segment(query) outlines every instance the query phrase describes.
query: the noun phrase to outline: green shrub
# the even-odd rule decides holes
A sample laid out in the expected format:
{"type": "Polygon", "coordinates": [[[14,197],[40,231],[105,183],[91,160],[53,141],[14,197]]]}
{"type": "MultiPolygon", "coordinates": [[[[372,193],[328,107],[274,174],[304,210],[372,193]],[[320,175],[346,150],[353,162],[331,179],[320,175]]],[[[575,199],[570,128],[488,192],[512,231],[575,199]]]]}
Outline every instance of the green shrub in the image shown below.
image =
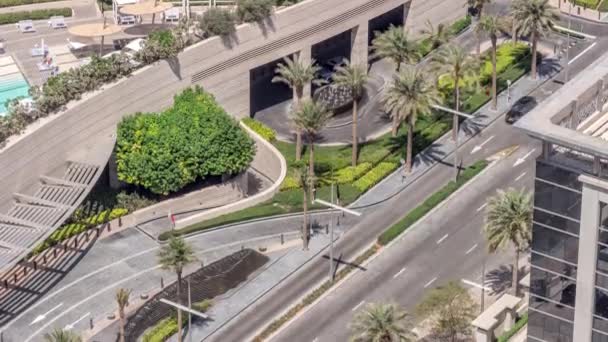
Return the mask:
{"type": "Polygon", "coordinates": [[[472,22],[472,18],[468,15],[456,21],[450,26],[450,30],[452,35],[457,35],[466,29],[470,26],[472,22]]]}
{"type": "Polygon", "coordinates": [[[176,333],[177,333],[178,329],[177,320],[174,318],[167,318],[162,320],[153,327],[147,332],[143,335],[143,342],[163,342],[176,333]]]}
{"type": "Polygon", "coordinates": [[[275,130],[262,123],[261,122],[251,118],[245,118],[241,121],[251,129],[258,134],[264,139],[270,142],[274,142],[276,139],[276,134],[275,130]]]}
{"type": "Polygon", "coordinates": [[[498,337],[497,342],[508,342],[510,338],[517,334],[528,322],[528,312],[526,312],[513,326],[510,330],[506,332],[502,335],[498,337]]]}
{"type": "Polygon", "coordinates": [[[230,10],[217,7],[213,7],[206,11],[199,20],[199,26],[206,36],[230,36],[236,32],[236,19],[230,10]]]}
{"type": "MultiPolygon", "coordinates": [[[[497,74],[504,72],[507,68],[529,54],[530,50],[527,44],[521,43],[514,44],[512,43],[504,43],[497,47],[497,74]]],[[[492,65],[491,58],[488,52],[486,58],[481,70],[481,74],[479,78],[480,83],[485,84],[491,81],[492,71],[492,65]]]]}
{"type": "Polygon", "coordinates": [[[198,302],[192,304],[192,308],[197,311],[204,313],[208,311],[214,304],[214,302],[210,299],[205,299],[205,300],[198,302]]]}
{"type": "Polygon", "coordinates": [[[237,16],[241,22],[261,22],[271,16],[273,11],[275,0],[238,0],[237,5],[237,16]]]}
{"type": "Polygon", "coordinates": [[[247,168],[253,159],[255,148],[253,141],[224,110],[215,100],[214,97],[197,86],[185,90],[175,97],[173,106],[161,113],[138,113],[133,116],[126,117],[118,124],[116,155],[118,178],[127,183],[141,186],[156,194],[166,195],[180,190],[185,186],[198,180],[211,176],[221,176],[227,174],[238,174],[247,168]]]}
{"type": "Polygon", "coordinates": [[[128,210],[123,208],[117,208],[110,210],[106,210],[96,215],[91,216],[80,222],[89,226],[95,226],[106,223],[120,217],[125,216],[128,212],[128,210]]]}
{"type": "Polygon", "coordinates": [[[59,16],[70,17],[72,16],[72,12],[71,8],[58,8],[56,9],[47,9],[28,11],[24,11],[5,13],[0,13],[0,25],[17,23],[22,20],[38,20],[47,19],[53,16],[59,16]]]}
{"type": "Polygon", "coordinates": [[[372,164],[368,162],[363,162],[354,167],[350,166],[339,170],[335,173],[335,182],[339,184],[346,184],[351,183],[358,179],[364,175],[372,169],[372,164]]]}
{"type": "Polygon", "coordinates": [[[152,205],[156,203],[156,201],[145,197],[136,192],[127,193],[127,192],[122,191],[116,195],[116,206],[125,209],[130,213],[134,212],[138,210],[152,205]]]}
{"type": "Polygon", "coordinates": [[[148,64],[161,59],[165,59],[176,56],[183,47],[181,46],[179,41],[171,29],[162,29],[151,32],[146,40],[144,41],[142,49],[136,53],[136,59],[144,63],[148,64]]]}
{"type": "Polygon", "coordinates": [[[603,12],[608,12],[608,0],[603,0],[600,4],[598,8],[598,11],[603,12]]]}
{"type": "Polygon", "coordinates": [[[430,196],[421,204],[412,210],[403,218],[398,222],[383,232],[378,238],[378,243],[381,245],[386,245],[406,230],[430,211],[435,207],[446,199],[459,188],[464,184],[482,171],[487,166],[487,162],[485,160],[481,160],[472,165],[464,171],[461,174],[457,181],[451,181],[441,189],[430,196]]]}
{"type": "Polygon", "coordinates": [[[293,176],[286,176],[280,187],[280,191],[285,191],[294,189],[298,189],[300,184],[299,185],[298,179],[293,176]]]}
{"type": "Polygon", "coordinates": [[[7,7],[19,6],[24,5],[41,3],[59,1],[61,0],[0,0],[0,8],[7,7]]]}
{"type": "Polygon", "coordinates": [[[381,162],[367,173],[363,176],[353,183],[353,186],[363,193],[375,185],[395,170],[398,166],[398,164],[390,162],[381,162]]]}

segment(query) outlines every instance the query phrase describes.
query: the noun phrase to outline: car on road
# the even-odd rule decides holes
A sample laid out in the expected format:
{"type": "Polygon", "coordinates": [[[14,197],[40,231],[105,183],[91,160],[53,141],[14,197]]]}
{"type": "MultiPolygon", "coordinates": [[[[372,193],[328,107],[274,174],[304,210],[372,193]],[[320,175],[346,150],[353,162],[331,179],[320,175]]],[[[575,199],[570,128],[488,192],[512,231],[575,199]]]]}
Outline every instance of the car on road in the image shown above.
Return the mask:
{"type": "Polygon", "coordinates": [[[513,124],[520,118],[537,106],[537,102],[535,98],[531,96],[524,96],[514,103],[510,110],[506,113],[505,117],[505,121],[509,124],[513,124]]]}

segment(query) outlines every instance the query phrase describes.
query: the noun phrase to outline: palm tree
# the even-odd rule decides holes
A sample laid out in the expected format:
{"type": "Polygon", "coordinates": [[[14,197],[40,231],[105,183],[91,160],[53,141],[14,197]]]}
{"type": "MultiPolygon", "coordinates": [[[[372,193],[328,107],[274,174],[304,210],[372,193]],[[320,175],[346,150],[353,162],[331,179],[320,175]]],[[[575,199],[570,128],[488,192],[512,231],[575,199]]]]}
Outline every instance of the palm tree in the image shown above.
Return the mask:
{"type": "Polygon", "coordinates": [[[494,111],[497,109],[497,73],[496,69],[497,67],[496,63],[497,55],[497,39],[499,34],[503,31],[504,27],[504,23],[499,17],[491,15],[483,17],[479,22],[475,29],[480,33],[484,33],[488,35],[490,39],[492,46],[492,102],[491,107],[494,111]]]}
{"type": "MultiPolygon", "coordinates": [[[[308,138],[309,152],[309,178],[314,177],[314,142],[317,135],[326,125],[333,114],[332,112],[328,110],[321,104],[310,99],[302,101],[299,107],[293,114],[293,118],[294,122],[300,131],[306,134],[308,138]]],[[[312,183],[309,186],[309,196],[312,196],[312,183]]]]}
{"type": "Polygon", "coordinates": [[[68,330],[56,329],[51,332],[44,335],[44,340],[47,342],[81,342],[82,338],[75,333],[68,330]]]}
{"type": "MultiPolygon", "coordinates": [[[[306,64],[298,58],[285,57],[284,59],[284,63],[279,63],[275,71],[276,75],[272,80],[273,83],[283,83],[287,85],[292,89],[293,95],[293,101],[292,110],[296,110],[304,95],[304,88],[311,83],[318,85],[323,84],[323,80],[317,78],[317,75],[321,68],[312,60],[310,64],[306,64]]],[[[296,161],[300,161],[301,157],[302,142],[300,130],[296,130],[296,161]]]]}
{"type": "MultiPolygon", "coordinates": [[[[182,305],[181,290],[182,276],[183,268],[196,260],[191,246],[181,237],[172,237],[169,241],[169,243],[163,246],[158,253],[159,263],[163,269],[169,269],[174,271],[177,276],[177,302],[182,305]]],[[[178,342],[182,342],[182,315],[181,310],[177,310],[178,314],[177,320],[178,330],[178,342]]]]}
{"type": "Polygon", "coordinates": [[[414,128],[417,117],[430,112],[433,105],[439,103],[440,97],[434,83],[425,77],[425,72],[416,66],[407,66],[398,75],[394,76],[392,84],[384,96],[385,110],[390,113],[393,119],[393,136],[396,136],[401,121],[407,121],[408,133],[407,131],[406,173],[411,171],[414,128]]]}
{"type": "Polygon", "coordinates": [[[470,8],[475,8],[478,19],[481,19],[483,10],[486,4],[490,4],[493,0],[468,0],[468,4],[470,8]]]}
{"type": "Polygon", "coordinates": [[[118,309],[120,324],[119,330],[120,342],[125,342],[125,307],[129,305],[129,298],[131,293],[130,289],[119,288],[116,292],[115,297],[118,307],[118,309]]]}
{"type": "Polygon", "coordinates": [[[298,185],[303,191],[303,223],[302,230],[303,250],[308,250],[309,233],[308,226],[307,214],[308,208],[308,203],[309,199],[307,189],[314,187],[315,177],[310,177],[305,166],[301,166],[300,168],[295,170],[295,174],[294,176],[298,183],[298,185]]]}
{"type": "Polygon", "coordinates": [[[555,9],[549,4],[548,0],[515,0],[512,4],[512,14],[522,34],[529,34],[532,45],[532,57],[531,71],[533,80],[537,78],[537,46],[539,37],[544,35],[554,26],[554,21],[559,20],[559,17],[555,9]]]}
{"type": "MultiPolygon", "coordinates": [[[[460,95],[461,83],[468,78],[474,78],[479,71],[479,65],[477,60],[471,56],[461,47],[453,45],[448,45],[441,49],[433,56],[432,65],[435,70],[440,73],[444,73],[450,76],[454,83],[454,107],[456,111],[460,111],[460,95]]],[[[453,139],[456,141],[459,128],[459,118],[457,115],[453,115],[453,139]]]]}
{"type": "Polygon", "coordinates": [[[484,228],[489,251],[493,253],[510,245],[514,247],[516,254],[513,266],[512,285],[514,294],[517,295],[518,283],[518,267],[519,255],[528,245],[531,238],[532,207],[531,202],[531,195],[523,190],[508,189],[507,191],[499,190],[496,196],[492,197],[488,202],[488,208],[486,214],[486,222],[484,228]]]}
{"type": "Polygon", "coordinates": [[[367,67],[363,65],[352,65],[346,58],[344,61],[344,66],[337,66],[335,72],[332,77],[335,85],[350,88],[353,98],[353,105],[352,110],[353,114],[352,119],[352,167],[356,166],[357,162],[358,148],[358,130],[357,126],[358,114],[358,101],[362,94],[366,82],[368,78],[367,67]]]}
{"type": "Polygon", "coordinates": [[[413,40],[409,39],[408,34],[403,27],[396,27],[391,25],[388,30],[383,33],[376,33],[376,36],[372,43],[372,47],[375,57],[391,59],[396,65],[396,72],[400,71],[401,64],[405,63],[412,64],[417,62],[420,57],[419,55],[418,44],[413,40]]]}
{"type": "Polygon", "coordinates": [[[425,24],[426,27],[420,31],[424,38],[424,39],[428,39],[431,43],[432,49],[435,49],[444,44],[448,42],[450,37],[450,33],[445,24],[441,23],[435,27],[430,20],[427,20],[425,24]]]}
{"type": "Polygon", "coordinates": [[[409,318],[409,315],[395,304],[378,304],[370,303],[361,311],[356,314],[350,327],[352,331],[351,341],[356,342],[367,342],[371,341],[388,342],[408,342],[416,340],[416,334],[412,332],[413,326],[409,318]]]}

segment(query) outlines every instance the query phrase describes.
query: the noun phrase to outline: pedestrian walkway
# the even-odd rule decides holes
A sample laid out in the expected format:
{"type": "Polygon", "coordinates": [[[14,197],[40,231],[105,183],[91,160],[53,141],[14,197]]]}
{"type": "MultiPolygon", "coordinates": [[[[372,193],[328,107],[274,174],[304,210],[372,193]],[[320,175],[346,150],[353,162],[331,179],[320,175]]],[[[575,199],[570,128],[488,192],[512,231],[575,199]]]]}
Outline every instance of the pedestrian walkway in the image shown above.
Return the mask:
{"type": "MultiPolygon", "coordinates": [[[[582,6],[571,6],[569,2],[565,0],[550,0],[549,2],[554,8],[558,8],[562,14],[566,14],[571,13],[571,15],[593,21],[604,22],[608,21],[608,12],[601,12],[595,8],[586,8],[582,6]]],[[[599,3],[600,3],[604,0],[600,0],[599,3]]]]}

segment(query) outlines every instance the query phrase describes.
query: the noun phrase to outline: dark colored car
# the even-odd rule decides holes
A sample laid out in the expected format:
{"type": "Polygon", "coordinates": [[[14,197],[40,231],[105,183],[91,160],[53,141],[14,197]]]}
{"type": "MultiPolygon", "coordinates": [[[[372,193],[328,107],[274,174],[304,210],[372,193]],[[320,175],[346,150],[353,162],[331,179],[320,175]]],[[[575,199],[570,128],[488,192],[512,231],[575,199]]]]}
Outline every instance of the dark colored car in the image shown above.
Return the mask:
{"type": "Polygon", "coordinates": [[[505,122],[512,124],[516,122],[520,118],[533,109],[537,105],[537,101],[533,97],[529,96],[524,96],[514,103],[510,110],[506,113],[505,118],[505,122]]]}

